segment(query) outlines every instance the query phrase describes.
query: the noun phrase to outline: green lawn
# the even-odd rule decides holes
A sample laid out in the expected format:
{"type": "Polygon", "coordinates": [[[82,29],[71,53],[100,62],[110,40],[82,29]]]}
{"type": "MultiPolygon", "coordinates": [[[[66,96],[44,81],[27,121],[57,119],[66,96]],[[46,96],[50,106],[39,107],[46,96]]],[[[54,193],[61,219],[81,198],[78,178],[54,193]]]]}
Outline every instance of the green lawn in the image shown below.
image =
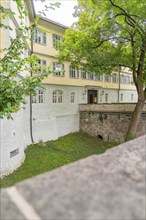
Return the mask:
{"type": "Polygon", "coordinates": [[[73,133],[60,138],[57,140],[53,141],[49,141],[45,143],[35,144],[28,147],[25,152],[26,156],[25,162],[24,162],[20,168],[19,168],[14,172],[8,176],[0,180],[0,187],[5,187],[13,185],[18,182],[33,176],[43,173],[72,162],[88,156],[94,154],[99,154],[104,152],[108,149],[116,145],[116,143],[104,142],[94,137],[88,136],[89,135],[83,133],[77,132],[78,133],[73,133]]]}

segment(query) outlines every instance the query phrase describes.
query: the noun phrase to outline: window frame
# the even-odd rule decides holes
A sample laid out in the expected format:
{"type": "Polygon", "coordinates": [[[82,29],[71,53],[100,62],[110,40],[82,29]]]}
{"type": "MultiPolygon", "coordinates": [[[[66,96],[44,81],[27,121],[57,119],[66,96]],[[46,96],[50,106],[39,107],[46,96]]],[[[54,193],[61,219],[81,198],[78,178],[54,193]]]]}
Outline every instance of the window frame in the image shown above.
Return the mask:
{"type": "Polygon", "coordinates": [[[123,93],[120,93],[120,102],[124,102],[123,101],[124,96],[123,93]]]}
{"type": "Polygon", "coordinates": [[[59,76],[64,77],[65,76],[64,65],[65,64],[56,63],[58,62],[53,62],[53,76],[59,76]],[[60,69],[59,71],[58,69],[58,73],[56,69],[57,65],[60,69]],[[55,71],[56,71],[56,72],[55,73],[55,71]]]}
{"type": "Polygon", "coordinates": [[[72,65],[69,65],[69,77],[72,78],[77,78],[75,79],[79,78],[79,69],[74,68],[72,65]]]}
{"type": "Polygon", "coordinates": [[[34,28],[33,33],[33,42],[38,44],[45,45],[47,44],[47,38],[46,31],[45,33],[42,29],[38,28],[34,28]]]}
{"type": "Polygon", "coordinates": [[[31,103],[34,104],[44,104],[45,102],[45,91],[42,89],[36,89],[36,95],[32,95],[31,99],[31,103]]]}
{"type": "Polygon", "coordinates": [[[111,75],[105,74],[104,77],[104,81],[107,82],[111,82],[111,75]]]}
{"type": "Polygon", "coordinates": [[[134,94],[132,92],[131,97],[131,101],[134,101],[134,94]]]}
{"type": "Polygon", "coordinates": [[[52,93],[52,103],[55,104],[59,104],[63,103],[63,91],[61,90],[54,90],[52,93]]]}
{"type": "Polygon", "coordinates": [[[40,65],[40,67],[37,71],[37,74],[45,74],[46,72],[44,68],[43,69],[43,65],[45,68],[47,65],[47,61],[46,60],[38,59],[38,65],[40,65]],[[40,61],[40,62],[39,63],[39,61],[40,61]]]}
{"type": "Polygon", "coordinates": [[[58,42],[62,42],[62,36],[57,34],[52,33],[52,40],[53,48],[57,49],[56,48],[56,43],[58,42]]]}
{"type": "Polygon", "coordinates": [[[71,92],[70,95],[70,103],[75,103],[76,93],[75,92],[71,92]]]}
{"type": "Polygon", "coordinates": [[[112,73],[112,83],[118,83],[118,74],[116,73],[112,73]]]}
{"type": "Polygon", "coordinates": [[[108,99],[109,97],[108,93],[105,93],[105,103],[108,103],[108,99]]]}

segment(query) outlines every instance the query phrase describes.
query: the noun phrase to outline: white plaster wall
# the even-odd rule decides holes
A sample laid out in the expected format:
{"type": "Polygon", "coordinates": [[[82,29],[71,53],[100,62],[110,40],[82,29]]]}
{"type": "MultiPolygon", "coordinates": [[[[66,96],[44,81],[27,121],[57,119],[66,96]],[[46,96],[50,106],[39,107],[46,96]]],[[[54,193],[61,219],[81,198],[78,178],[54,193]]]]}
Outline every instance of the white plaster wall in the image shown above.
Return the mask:
{"type": "MultiPolygon", "coordinates": [[[[79,130],[79,104],[83,103],[87,103],[87,94],[83,95],[85,88],[83,87],[70,86],[52,85],[45,85],[46,88],[45,93],[45,102],[42,104],[32,104],[33,120],[32,128],[33,132],[33,138],[35,142],[53,140],[58,139],[59,137],[79,130]],[[63,91],[63,103],[52,103],[52,95],[53,91],[58,89],[63,91]],[[70,92],[75,92],[76,96],[75,103],[70,102],[70,92]]],[[[0,136],[0,154],[0,171],[1,175],[7,174],[11,172],[20,166],[25,157],[24,152],[25,147],[31,144],[30,131],[30,97],[27,98],[28,103],[29,104],[25,105],[25,110],[21,111],[17,113],[13,114],[13,120],[9,120],[5,119],[1,120],[0,127],[1,131],[0,136]],[[10,158],[10,152],[18,148],[19,148],[19,154],[15,155],[14,157],[10,158]]],[[[117,90],[103,90],[109,94],[109,103],[117,102],[117,90]]],[[[122,92],[124,96],[124,102],[130,102],[131,98],[131,93],[134,93],[136,91],[127,91],[123,90],[122,92]]],[[[136,101],[136,92],[134,96],[135,97],[134,101],[136,101]]],[[[98,92],[100,93],[103,89],[98,92]]]]}
{"type": "Polygon", "coordinates": [[[23,161],[25,157],[24,152],[25,143],[24,141],[23,122],[23,111],[21,111],[12,115],[13,119],[6,120],[8,119],[2,119],[0,124],[1,128],[1,136],[0,145],[1,143],[0,150],[0,173],[1,175],[5,175],[13,171],[18,167],[20,166],[23,161]],[[15,149],[19,148],[19,153],[13,157],[11,159],[10,156],[10,152],[15,150],[15,149]]]}
{"type": "MultiPolygon", "coordinates": [[[[100,89],[99,96],[99,103],[105,103],[105,94],[108,93],[108,103],[117,103],[118,101],[118,90],[106,89],[100,89]],[[100,92],[101,94],[103,90],[104,92],[104,94],[102,96],[102,101],[100,101],[100,92]]],[[[133,103],[137,102],[137,91],[135,90],[120,90],[119,94],[123,94],[123,101],[120,100],[121,95],[119,95],[119,102],[122,103],[126,103],[128,102],[133,103]],[[131,101],[131,94],[135,95],[133,97],[133,101],[131,101]]]]}
{"type": "Polygon", "coordinates": [[[45,96],[45,103],[32,104],[33,108],[33,133],[34,141],[37,142],[41,140],[45,141],[49,140],[56,139],[61,136],[65,135],[71,132],[74,132],[79,130],[79,103],[86,103],[86,99],[83,96],[84,87],[80,87],[53,85],[46,85],[45,96]],[[53,103],[52,100],[52,94],[54,90],[62,90],[63,92],[63,103],[53,103]],[[70,100],[70,94],[71,92],[75,92],[75,103],[71,103],[70,100]]]}
{"type": "Polygon", "coordinates": [[[120,90],[120,95],[122,92],[123,96],[123,101],[120,101],[121,103],[124,102],[123,103],[127,102],[130,103],[128,102],[133,103],[137,102],[138,98],[137,91],[135,90],[131,91],[133,90],[129,91],[125,90],[120,90]],[[135,95],[133,97],[133,101],[131,101],[131,94],[135,95]]]}
{"type": "MultiPolygon", "coordinates": [[[[74,132],[79,130],[79,104],[83,103],[87,103],[87,94],[83,96],[83,93],[85,89],[84,87],[68,86],[56,85],[46,85],[45,88],[45,102],[43,103],[32,104],[33,108],[33,137],[35,142],[51,140],[54,140],[60,137],[69,133],[74,132]],[[53,103],[52,100],[52,94],[54,90],[62,90],[63,92],[63,103],[53,103]],[[75,101],[75,103],[71,103],[70,100],[70,94],[71,92],[75,92],[76,96],[75,101]]],[[[100,92],[104,91],[104,94],[102,98],[102,103],[106,102],[105,101],[105,93],[108,93],[108,103],[117,103],[118,99],[118,90],[100,89],[98,93],[99,95],[99,103],[100,101],[100,92]]],[[[131,94],[133,93],[134,94],[134,98],[133,102],[136,102],[137,98],[137,96],[136,91],[130,91],[122,90],[119,92],[123,93],[123,102],[131,102],[131,94]]],[[[26,131],[28,133],[27,128],[26,131]]]]}

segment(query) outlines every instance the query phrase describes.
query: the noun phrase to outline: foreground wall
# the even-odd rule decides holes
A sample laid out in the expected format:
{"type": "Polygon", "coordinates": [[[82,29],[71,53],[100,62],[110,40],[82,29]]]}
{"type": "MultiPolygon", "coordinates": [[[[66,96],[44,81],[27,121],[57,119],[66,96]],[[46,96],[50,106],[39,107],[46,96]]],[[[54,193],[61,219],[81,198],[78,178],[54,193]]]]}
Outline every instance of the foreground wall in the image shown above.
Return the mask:
{"type": "MultiPolygon", "coordinates": [[[[105,105],[100,104],[102,105],[80,105],[80,130],[89,134],[93,136],[96,136],[102,138],[107,141],[111,141],[122,142],[125,140],[126,133],[128,129],[129,123],[131,119],[132,113],[134,109],[135,104],[112,104],[108,105],[104,104],[105,105]]],[[[146,133],[146,107],[145,105],[144,111],[141,117],[137,131],[136,135],[137,137],[142,135],[146,133]]]]}
{"type": "Polygon", "coordinates": [[[145,207],[145,152],[146,136],[144,136],[110,149],[104,153],[99,155],[94,155],[38,176],[24,181],[10,188],[3,189],[1,193],[1,215],[2,219],[43,219],[56,219],[60,220],[67,219],[71,220],[80,219],[84,219],[89,220],[93,219],[100,220],[144,220],[146,216],[145,207]]]}

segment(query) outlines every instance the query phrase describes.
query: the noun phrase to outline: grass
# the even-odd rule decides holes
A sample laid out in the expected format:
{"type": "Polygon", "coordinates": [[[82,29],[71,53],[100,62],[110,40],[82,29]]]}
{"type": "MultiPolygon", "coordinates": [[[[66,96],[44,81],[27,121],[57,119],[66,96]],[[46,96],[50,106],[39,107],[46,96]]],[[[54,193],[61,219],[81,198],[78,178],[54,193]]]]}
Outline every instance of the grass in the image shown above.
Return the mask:
{"type": "Polygon", "coordinates": [[[57,140],[53,141],[49,141],[45,143],[42,143],[31,145],[25,150],[26,158],[24,163],[16,171],[0,180],[0,187],[6,187],[14,185],[14,184],[23,180],[42,173],[52,170],[56,168],[75,161],[88,156],[95,154],[99,154],[103,153],[108,149],[116,145],[116,143],[106,142],[100,140],[95,137],[88,136],[88,135],[83,133],[77,132],[78,133],[73,133],[60,138],[57,140]]]}

